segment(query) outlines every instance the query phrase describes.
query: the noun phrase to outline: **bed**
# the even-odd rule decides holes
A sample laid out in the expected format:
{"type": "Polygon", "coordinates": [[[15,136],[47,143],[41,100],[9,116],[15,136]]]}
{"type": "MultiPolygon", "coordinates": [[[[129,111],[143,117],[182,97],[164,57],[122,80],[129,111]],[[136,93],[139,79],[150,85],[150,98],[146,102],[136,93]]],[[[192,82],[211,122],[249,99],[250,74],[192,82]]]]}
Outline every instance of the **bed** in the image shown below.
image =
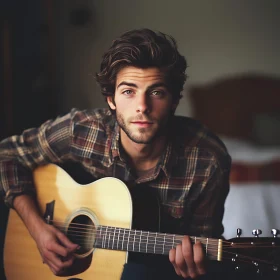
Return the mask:
{"type": "Polygon", "coordinates": [[[237,228],[242,228],[242,237],[252,237],[252,229],[262,229],[262,237],[267,236],[272,237],[271,229],[280,229],[280,183],[280,79],[264,76],[247,74],[239,76],[220,79],[208,84],[189,87],[190,100],[193,106],[194,116],[218,135],[224,142],[232,158],[232,166],[230,178],[230,191],[225,204],[225,211],[223,222],[225,228],[224,237],[229,240],[237,235],[237,228]]]}

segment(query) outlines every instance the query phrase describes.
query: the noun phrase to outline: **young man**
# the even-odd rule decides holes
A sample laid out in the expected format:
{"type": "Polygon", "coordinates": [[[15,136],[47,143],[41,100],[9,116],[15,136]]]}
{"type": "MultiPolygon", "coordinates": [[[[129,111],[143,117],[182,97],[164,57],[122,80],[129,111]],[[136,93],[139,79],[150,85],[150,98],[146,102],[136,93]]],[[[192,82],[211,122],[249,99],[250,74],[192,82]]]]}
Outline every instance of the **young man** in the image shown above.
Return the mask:
{"type": "Polygon", "coordinates": [[[192,244],[188,235],[219,237],[223,231],[222,221],[225,199],[228,193],[229,185],[230,157],[221,141],[208,130],[192,119],[174,116],[186,78],[186,62],[184,57],[179,54],[175,41],[172,37],[146,29],[129,31],[114,41],[103,57],[100,72],[95,76],[101,87],[102,94],[106,97],[110,110],[102,109],[81,111],[74,109],[67,115],[44,123],[41,127],[27,130],[21,135],[8,138],[0,143],[0,185],[7,204],[16,209],[37,244],[43,260],[57,276],[73,263],[73,253],[79,245],[71,243],[66,236],[53,226],[46,224],[38,212],[34,199],[34,190],[32,178],[32,172],[36,167],[50,163],[62,163],[68,161],[80,162],[95,178],[110,176],[116,177],[127,183],[133,182],[137,185],[144,183],[157,192],[163,213],[162,224],[165,232],[175,232],[186,235],[180,245],[170,251],[169,258],[178,276],[195,278],[206,273],[205,258],[201,243],[192,244]]]}

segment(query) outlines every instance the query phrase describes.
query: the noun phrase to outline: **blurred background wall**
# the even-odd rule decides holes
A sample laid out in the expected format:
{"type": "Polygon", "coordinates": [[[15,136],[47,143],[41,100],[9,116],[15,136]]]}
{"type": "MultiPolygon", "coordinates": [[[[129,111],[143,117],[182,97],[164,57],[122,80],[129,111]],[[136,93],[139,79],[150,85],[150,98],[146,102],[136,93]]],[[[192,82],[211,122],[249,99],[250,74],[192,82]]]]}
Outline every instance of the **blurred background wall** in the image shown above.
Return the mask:
{"type": "Polygon", "coordinates": [[[104,106],[103,98],[100,94],[93,77],[98,70],[102,54],[109,46],[112,40],[123,32],[135,28],[147,27],[170,34],[177,40],[180,52],[186,56],[189,67],[187,71],[189,77],[186,87],[186,92],[177,111],[181,115],[192,115],[192,107],[187,96],[188,86],[206,83],[217,79],[244,73],[255,73],[280,77],[280,57],[278,53],[280,46],[279,30],[280,20],[278,13],[280,6],[280,2],[276,0],[248,0],[244,1],[226,0],[201,1],[189,0],[143,0],[139,1],[123,0],[114,1],[108,0],[61,0],[56,2],[57,50],[57,63],[60,69],[58,79],[62,96],[62,107],[67,110],[72,107],[104,106]],[[78,24],[77,16],[79,11],[87,17],[88,21],[78,24]],[[76,12],[76,24],[74,24],[76,12]]]}
{"type": "Polygon", "coordinates": [[[60,104],[56,81],[56,51],[53,20],[53,10],[52,2],[43,0],[39,1],[35,0],[22,1],[18,0],[2,0],[0,3],[0,127],[0,139],[12,134],[18,133],[31,126],[38,125],[43,121],[53,116],[58,112],[60,104]]]}
{"type": "Polygon", "coordinates": [[[113,39],[129,29],[146,27],[170,34],[176,39],[181,53],[186,56],[189,67],[187,73],[189,77],[185,87],[184,96],[177,110],[178,115],[193,115],[193,107],[188,96],[189,88],[233,76],[246,74],[253,75],[264,75],[278,78],[280,74],[280,57],[278,53],[280,42],[278,27],[280,23],[279,11],[280,2],[276,0],[248,0],[244,1],[226,0],[201,1],[189,0],[143,0],[139,1],[123,0],[114,1],[108,0],[30,0],[26,1],[12,0],[2,0],[0,8],[1,22],[0,90],[2,107],[1,130],[0,138],[30,126],[36,125],[44,120],[57,114],[66,112],[73,107],[82,108],[107,106],[93,77],[99,68],[103,52],[108,49],[113,39]]]}

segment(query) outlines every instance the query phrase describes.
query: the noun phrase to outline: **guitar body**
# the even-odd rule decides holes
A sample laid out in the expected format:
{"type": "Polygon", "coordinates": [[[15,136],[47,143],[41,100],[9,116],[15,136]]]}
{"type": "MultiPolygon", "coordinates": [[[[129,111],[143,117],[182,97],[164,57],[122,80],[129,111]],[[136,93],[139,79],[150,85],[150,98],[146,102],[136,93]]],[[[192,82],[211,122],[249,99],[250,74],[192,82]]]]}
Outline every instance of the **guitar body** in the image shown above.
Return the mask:
{"type": "MultiPolygon", "coordinates": [[[[83,228],[88,227],[94,231],[98,225],[110,226],[130,229],[134,227],[140,229],[159,230],[159,211],[154,211],[154,217],[147,209],[147,195],[145,199],[145,203],[137,204],[137,208],[142,205],[144,212],[142,223],[139,213],[143,213],[142,209],[133,211],[133,196],[125,184],[116,178],[105,178],[86,185],[81,185],[76,182],[60,167],[51,164],[34,170],[34,178],[39,208],[44,217],[67,234],[71,240],[81,242],[86,245],[79,251],[73,267],[62,276],[55,276],[48,267],[44,265],[36,245],[23,223],[15,211],[10,211],[7,228],[4,247],[4,267],[7,280],[25,280],[36,279],[45,280],[58,279],[109,280],[120,279],[123,270],[123,266],[130,258],[134,260],[139,256],[141,262],[141,254],[131,253],[124,251],[110,250],[94,248],[95,235],[92,234],[80,240],[66,231],[75,228],[76,224],[84,224],[83,228]]],[[[136,195],[144,192],[137,185],[136,195]]],[[[152,206],[157,208],[157,203],[152,202],[152,206]]]]}
{"type": "MultiPolygon", "coordinates": [[[[34,174],[34,179],[39,209],[46,222],[52,224],[66,234],[70,240],[82,246],[76,253],[74,264],[60,276],[54,276],[48,266],[43,263],[35,242],[31,237],[25,226],[15,211],[11,210],[9,214],[4,246],[4,269],[7,280],[28,280],[32,279],[49,280],[61,279],[68,280],[120,280],[124,266],[128,262],[136,262],[152,266],[156,272],[160,271],[169,277],[170,273],[175,276],[174,270],[167,256],[171,248],[181,243],[183,235],[174,234],[179,231],[178,222],[161,214],[158,200],[153,190],[144,184],[135,185],[128,188],[122,181],[114,178],[104,178],[88,184],[80,185],[76,181],[81,182],[80,177],[74,179],[65,170],[53,164],[35,169],[34,174]],[[172,233],[165,233],[171,229],[172,233]],[[163,216],[162,222],[159,220],[163,216]]],[[[193,243],[200,241],[204,246],[206,257],[210,260],[227,261],[231,267],[238,271],[249,271],[256,275],[271,275],[268,279],[279,279],[280,261],[278,230],[273,229],[273,237],[236,238],[229,240],[225,240],[201,237],[190,237],[193,243]]],[[[83,171],[87,181],[92,181],[88,179],[88,173],[83,171]]]]}

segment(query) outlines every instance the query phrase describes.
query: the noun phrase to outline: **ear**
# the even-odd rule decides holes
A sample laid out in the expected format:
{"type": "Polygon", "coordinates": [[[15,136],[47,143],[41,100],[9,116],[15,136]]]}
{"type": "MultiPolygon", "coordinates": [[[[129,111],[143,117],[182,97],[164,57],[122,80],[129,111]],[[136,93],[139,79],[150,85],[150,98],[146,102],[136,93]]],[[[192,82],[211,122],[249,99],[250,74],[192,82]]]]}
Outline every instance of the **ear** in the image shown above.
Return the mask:
{"type": "Polygon", "coordinates": [[[113,97],[112,96],[108,96],[107,98],[107,102],[109,106],[112,110],[115,110],[116,108],[115,104],[113,100],[113,97]]]}

